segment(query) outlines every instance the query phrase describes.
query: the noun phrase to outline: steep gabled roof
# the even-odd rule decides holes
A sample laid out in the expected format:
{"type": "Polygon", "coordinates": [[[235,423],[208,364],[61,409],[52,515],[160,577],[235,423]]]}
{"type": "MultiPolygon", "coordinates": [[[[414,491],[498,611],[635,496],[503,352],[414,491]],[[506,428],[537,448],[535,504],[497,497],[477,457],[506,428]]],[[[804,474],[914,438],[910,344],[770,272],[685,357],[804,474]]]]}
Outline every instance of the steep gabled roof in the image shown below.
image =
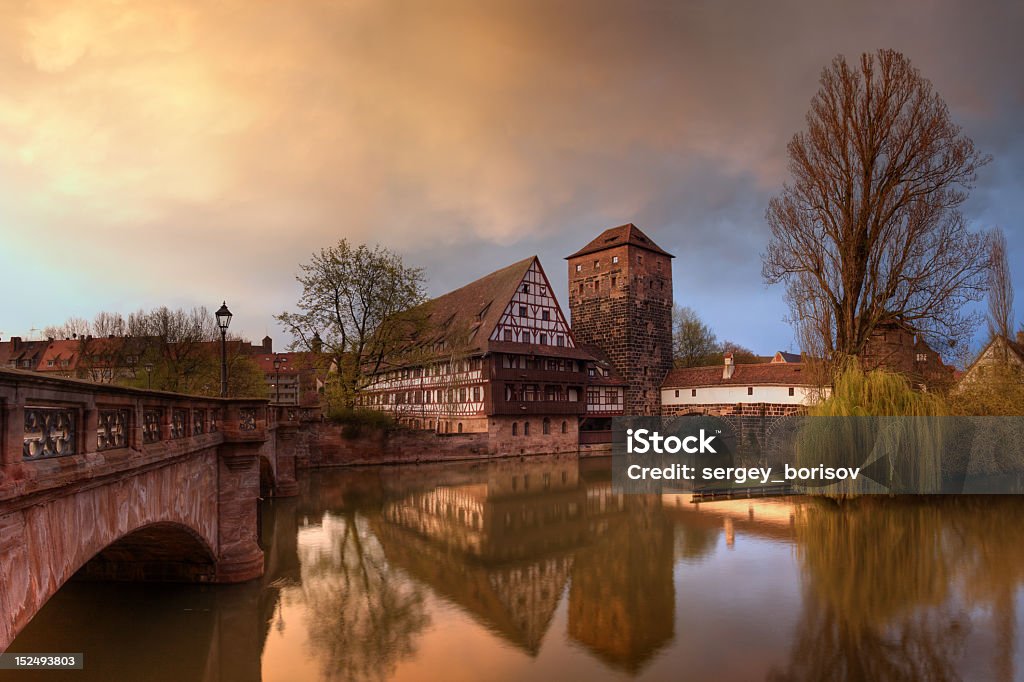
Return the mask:
{"type": "Polygon", "coordinates": [[[537,257],[531,256],[480,278],[464,286],[426,302],[413,311],[425,315],[429,338],[442,338],[448,329],[465,329],[471,336],[466,352],[486,350],[489,336],[497,324],[507,304],[512,298],[528,270],[537,257]]]}
{"type": "Polygon", "coordinates": [[[606,230],[580,250],[565,258],[568,259],[626,245],[630,245],[673,258],[675,257],[657,245],[639,228],[631,223],[611,228],[606,230]]]}

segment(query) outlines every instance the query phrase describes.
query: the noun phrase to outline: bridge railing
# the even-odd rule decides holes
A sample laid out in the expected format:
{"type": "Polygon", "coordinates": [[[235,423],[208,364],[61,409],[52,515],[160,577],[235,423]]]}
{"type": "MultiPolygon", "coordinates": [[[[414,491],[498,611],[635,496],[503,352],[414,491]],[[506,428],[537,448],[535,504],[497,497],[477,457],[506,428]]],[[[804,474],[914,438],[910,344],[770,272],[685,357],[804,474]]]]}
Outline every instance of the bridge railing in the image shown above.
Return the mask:
{"type": "Polygon", "coordinates": [[[4,369],[0,371],[0,499],[86,479],[123,468],[137,466],[193,452],[228,441],[266,441],[268,430],[276,428],[281,415],[268,407],[268,400],[208,398],[129,388],[47,376],[29,372],[4,369]]]}

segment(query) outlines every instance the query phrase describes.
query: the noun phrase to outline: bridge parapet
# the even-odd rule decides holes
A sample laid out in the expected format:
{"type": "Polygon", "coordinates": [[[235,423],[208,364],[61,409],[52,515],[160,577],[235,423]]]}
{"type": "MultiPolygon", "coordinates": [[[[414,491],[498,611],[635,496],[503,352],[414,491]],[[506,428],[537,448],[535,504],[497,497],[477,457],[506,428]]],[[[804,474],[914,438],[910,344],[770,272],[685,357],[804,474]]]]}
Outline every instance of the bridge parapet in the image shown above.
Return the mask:
{"type": "Polygon", "coordinates": [[[47,599],[71,576],[108,579],[240,582],[262,575],[264,557],[257,541],[257,504],[261,489],[261,465],[271,471],[282,494],[294,486],[294,461],[283,462],[277,450],[282,416],[263,399],[220,399],[135,389],[46,376],[24,371],[0,369],[0,572],[4,585],[0,592],[0,652],[47,599]]]}

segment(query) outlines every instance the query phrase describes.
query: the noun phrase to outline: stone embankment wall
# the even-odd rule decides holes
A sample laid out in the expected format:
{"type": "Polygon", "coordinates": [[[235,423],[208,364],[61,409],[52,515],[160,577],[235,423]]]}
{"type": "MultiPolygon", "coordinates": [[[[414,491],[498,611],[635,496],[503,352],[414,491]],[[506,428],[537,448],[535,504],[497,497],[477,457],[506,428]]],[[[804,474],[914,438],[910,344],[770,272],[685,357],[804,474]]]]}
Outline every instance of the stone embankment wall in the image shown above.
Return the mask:
{"type": "MultiPolygon", "coordinates": [[[[575,444],[576,433],[561,434],[560,421],[547,436],[541,433],[518,437],[514,448],[505,447],[505,441],[493,439],[486,433],[438,434],[430,431],[401,429],[386,431],[366,428],[356,435],[346,431],[344,427],[328,422],[303,422],[295,437],[295,460],[297,468],[311,468],[333,466],[436,462],[550,454],[606,455],[610,453],[610,445],[586,446],[585,451],[575,444]],[[573,441],[572,447],[567,443],[570,437],[573,441]]],[[[539,421],[535,426],[537,431],[542,431],[539,421]]]]}

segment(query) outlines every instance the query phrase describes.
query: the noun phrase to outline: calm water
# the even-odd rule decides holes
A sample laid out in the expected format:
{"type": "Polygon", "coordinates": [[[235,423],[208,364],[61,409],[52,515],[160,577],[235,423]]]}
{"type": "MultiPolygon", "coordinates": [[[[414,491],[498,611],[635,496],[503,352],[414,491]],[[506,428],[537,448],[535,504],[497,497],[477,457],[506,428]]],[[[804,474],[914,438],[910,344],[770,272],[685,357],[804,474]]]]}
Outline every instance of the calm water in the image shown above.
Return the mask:
{"type": "Polygon", "coordinates": [[[1024,500],[991,497],[930,500],[870,499],[843,506],[808,500],[736,501],[693,505],[684,497],[614,495],[607,462],[555,458],[513,462],[322,471],[307,476],[299,499],[268,501],[261,509],[267,573],[262,580],[241,586],[168,586],[71,582],[57,594],[15,642],[10,651],[85,651],[85,672],[19,674],[15,679],[136,680],[540,680],[553,679],[869,680],[1024,679],[1020,588],[1024,575],[1024,500]]]}

